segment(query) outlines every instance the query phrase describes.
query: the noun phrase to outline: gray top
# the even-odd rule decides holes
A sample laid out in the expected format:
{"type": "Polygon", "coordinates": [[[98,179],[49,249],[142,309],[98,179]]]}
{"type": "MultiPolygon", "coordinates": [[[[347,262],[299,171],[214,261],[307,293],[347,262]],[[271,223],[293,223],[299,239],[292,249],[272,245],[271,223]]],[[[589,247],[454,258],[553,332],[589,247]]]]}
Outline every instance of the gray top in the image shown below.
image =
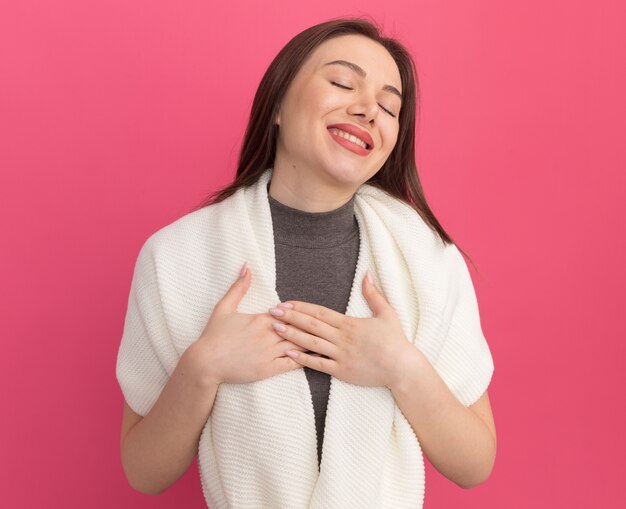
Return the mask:
{"type": "MultiPolygon", "coordinates": [[[[345,314],[355,273],[360,241],[358,223],[354,214],[354,195],[346,204],[332,211],[312,213],[289,207],[272,198],[268,192],[275,242],[276,274],[276,290],[281,300],[300,300],[320,305],[345,314]]],[[[324,428],[330,384],[330,376],[322,372],[305,367],[305,372],[310,388],[314,411],[317,436],[318,466],[321,462],[324,428]]]]}

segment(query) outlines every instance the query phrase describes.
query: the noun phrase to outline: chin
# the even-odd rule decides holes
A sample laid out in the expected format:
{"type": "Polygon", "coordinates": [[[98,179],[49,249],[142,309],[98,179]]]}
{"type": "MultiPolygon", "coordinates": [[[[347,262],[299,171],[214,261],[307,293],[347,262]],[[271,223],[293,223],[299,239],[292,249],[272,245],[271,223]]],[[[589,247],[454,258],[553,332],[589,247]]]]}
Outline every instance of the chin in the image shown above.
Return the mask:
{"type": "Polygon", "coordinates": [[[331,168],[326,168],[326,173],[332,178],[337,181],[339,185],[354,187],[355,189],[369,178],[369,174],[368,170],[357,165],[349,164],[343,164],[341,165],[336,165],[331,168]]]}

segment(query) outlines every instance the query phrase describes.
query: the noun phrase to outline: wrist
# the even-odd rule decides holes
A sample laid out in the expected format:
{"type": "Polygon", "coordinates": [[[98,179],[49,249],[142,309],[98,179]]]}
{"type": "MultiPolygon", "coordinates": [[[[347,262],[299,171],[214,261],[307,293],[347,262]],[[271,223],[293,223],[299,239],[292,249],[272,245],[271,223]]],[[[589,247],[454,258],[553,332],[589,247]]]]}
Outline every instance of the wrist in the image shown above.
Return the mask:
{"type": "Polygon", "coordinates": [[[198,385],[202,387],[217,386],[221,383],[221,378],[215,369],[215,365],[207,348],[204,348],[202,344],[196,341],[185,350],[180,360],[183,364],[185,368],[198,385]]]}
{"type": "Polygon", "coordinates": [[[408,387],[413,386],[413,381],[422,369],[423,363],[428,362],[426,358],[418,348],[407,342],[405,347],[399,353],[395,367],[392,371],[392,375],[387,386],[393,393],[404,390],[408,387]]]}

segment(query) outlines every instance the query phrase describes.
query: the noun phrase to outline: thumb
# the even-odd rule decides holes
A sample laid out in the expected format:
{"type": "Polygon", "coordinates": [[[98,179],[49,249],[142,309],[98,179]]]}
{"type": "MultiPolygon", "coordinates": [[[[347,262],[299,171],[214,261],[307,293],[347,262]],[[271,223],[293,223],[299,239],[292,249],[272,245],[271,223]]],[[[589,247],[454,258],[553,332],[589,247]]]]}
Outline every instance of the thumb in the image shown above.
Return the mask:
{"type": "Polygon", "coordinates": [[[219,302],[219,307],[225,311],[230,312],[236,311],[239,303],[247,292],[250,286],[251,277],[250,270],[246,261],[243,266],[236,280],[235,280],[219,302]]]}
{"type": "Polygon", "coordinates": [[[379,316],[387,312],[390,307],[383,295],[378,289],[374,283],[372,278],[370,283],[371,272],[367,270],[362,282],[362,292],[370,308],[375,316],[379,316]]]}

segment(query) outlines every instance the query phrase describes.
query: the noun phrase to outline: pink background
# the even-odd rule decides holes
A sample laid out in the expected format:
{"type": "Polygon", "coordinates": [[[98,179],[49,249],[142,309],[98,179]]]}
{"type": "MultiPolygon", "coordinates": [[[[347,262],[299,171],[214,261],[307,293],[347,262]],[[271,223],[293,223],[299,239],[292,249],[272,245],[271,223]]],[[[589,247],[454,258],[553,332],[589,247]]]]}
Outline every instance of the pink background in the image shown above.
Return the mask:
{"type": "Polygon", "coordinates": [[[211,190],[231,180],[254,91],[269,61],[292,36],[310,25],[341,15],[371,14],[413,51],[421,81],[423,106],[418,141],[418,161],[426,194],[440,221],[477,262],[479,274],[472,269],[484,330],[496,363],[490,394],[498,432],[498,458],[489,482],[465,492],[428,465],[425,508],[485,508],[624,507],[625,447],[624,203],[626,54],[624,6],[620,1],[445,1],[378,2],[363,0],[288,2],[110,1],[106,2],[21,0],[0,7],[0,149],[1,305],[0,336],[5,346],[0,379],[2,393],[0,503],[4,507],[205,507],[196,464],[158,499],[132,491],[124,476],[118,451],[123,399],[115,378],[115,365],[133,268],[140,246],[150,234],[188,212],[211,190]]]}

